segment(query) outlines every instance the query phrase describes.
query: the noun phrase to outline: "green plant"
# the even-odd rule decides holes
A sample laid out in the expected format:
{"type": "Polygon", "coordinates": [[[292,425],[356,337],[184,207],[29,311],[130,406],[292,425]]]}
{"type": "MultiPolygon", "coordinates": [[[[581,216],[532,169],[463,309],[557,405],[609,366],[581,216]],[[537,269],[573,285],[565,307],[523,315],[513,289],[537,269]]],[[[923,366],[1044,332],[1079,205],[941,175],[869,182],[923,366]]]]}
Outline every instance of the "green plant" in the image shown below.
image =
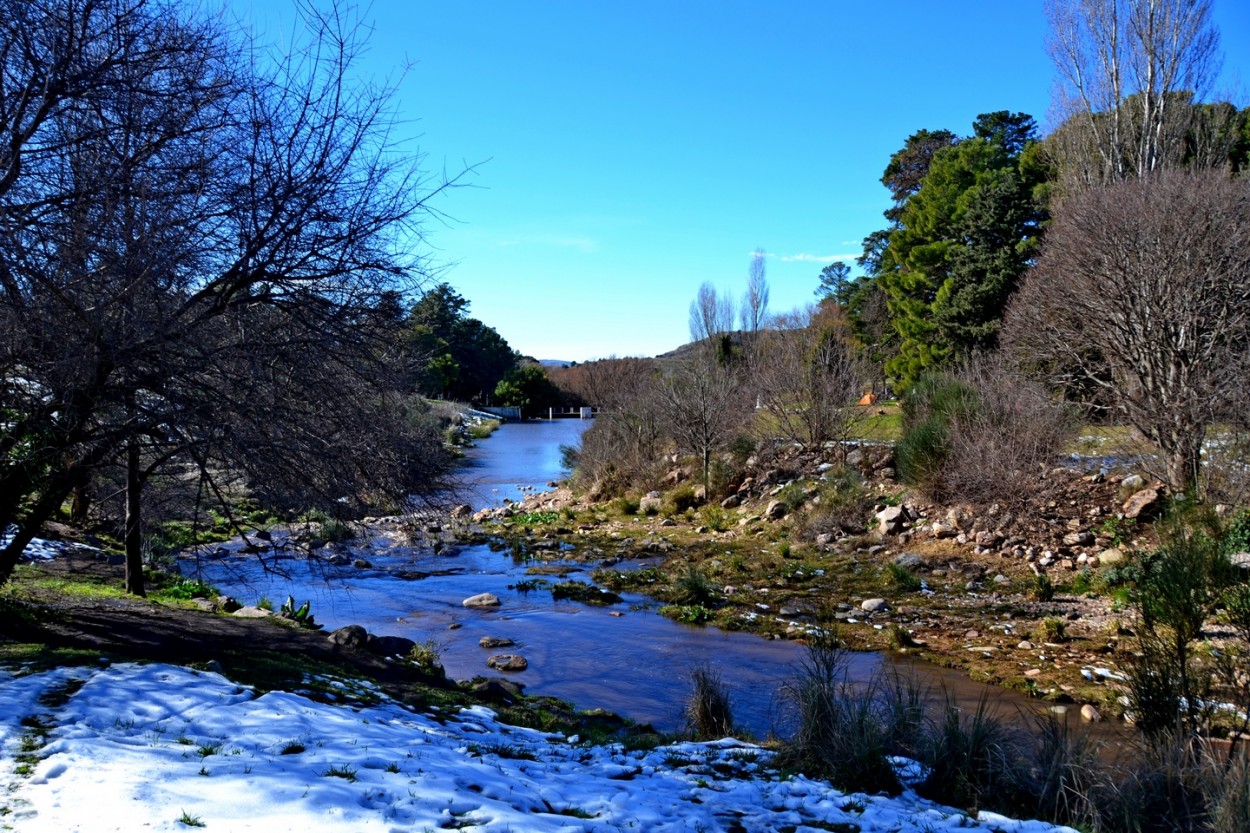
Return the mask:
{"type": "Polygon", "coordinates": [[[685,707],[686,722],[691,733],[696,739],[713,740],[730,736],[733,732],[732,708],[729,694],[719,674],[706,665],[698,665],[690,671],[692,690],[685,707]]]}
{"type": "Polygon", "coordinates": [[[986,694],[980,698],[975,709],[967,713],[949,695],[922,751],[922,761],[928,768],[928,775],[916,788],[921,795],[953,806],[975,810],[991,807],[1004,811],[1028,805],[1028,761],[1023,738],[998,716],[986,694]]]}
{"type": "Polygon", "coordinates": [[[920,578],[910,569],[902,565],[891,562],[886,564],[886,575],[888,583],[899,592],[919,592],[923,586],[920,578]]]}
{"type": "Polygon", "coordinates": [[[704,571],[693,565],[687,565],[686,569],[674,580],[674,589],[673,594],[674,600],[683,605],[709,605],[713,603],[719,598],[719,594],[708,578],[704,571]]]}
{"type": "Polygon", "coordinates": [[[541,511],[520,514],[512,518],[513,522],[519,525],[528,526],[549,525],[558,522],[559,516],[557,512],[551,511],[541,511]]]}
{"type": "Polygon", "coordinates": [[[322,773],[323,777],[337,777],[352,782],[356,782],[356,770],[344,765],[342,766],[332,766],[322,773]]]}
{"type": "Polygon", "coordinates": [[[836,637],[827,637],[812,640],[795,679],[783,685],[783,696],[793,716],[794,731],[779,751],[777,761],[783,767],[826,778],[844,792],[885,792],[895,796],[902,789],[889,757],[893,752],[879,688],[875,683],[865,687],[851,685],[846,672],[847,653],[836,637]]]}
{"type": "Polygon", "coordinates": [[[337,519],[327,519],[319,524],[315,536],[319,540],[327,542],[342,543],[348,542],[356,537],[356,532],[351,524],[337,519]]]}
{"type": "Polygon", "coordinates": [[[273,605],[272,600],[267,597],[263,596],[257,602],[257,608],[264,610],[273,611],[273,605]]]}
{"type": "Polygon", "coordinates": [[[165,598],[182,601],[198,598],[211,598],[219,595],[219,591],[214,587],[199,579],[182,579],[166,587],[154,588],[154,594],[165,598]]]}
{"type": "Polygon", "coordinates": [[[621,597],[612,591],[579,581],[565,581],[551,585],[551,595],[554,600],[568,599],[591,605],[609,605],[618,603],[622,601],[621,597]]]}
{"type": "Polygon", "coordinates": [[[1055,592],[1055,588],[1048,574],[1043,572],[1035,575],[1033,584],[1032,593],[1033,598],[1038,601],[1047,602],[1053,600],[1055,592]]]}
{"type": "Polygon", "coordinates": [[[700,513],[703,523],[711,530],[717,532],[723,532],[729,528],[729,517],[727,512],[723,508],[718,505],[713,504],[703,507],[700,513]]]}
{"type": "Polygon", "coordinates": [[[410,649],[407,659],[414,664],[428,671],[442,671],[441,657],[444,647],[432,637],[415,645],[410,649]]]}
{"type": "Polygon", "coordinates": [[[889,626],[887,630],[888,643],[891,649],[897,651],[902,651],[919,646],[912,636],[909,630],[902,624],[894,623],[889,626]]]}
{"type": "Polygon", "coordinates": [[[627,516],[633,516],[638,513],[640,506],[640,500],[635,497],[626,495],[619,497],[616,501],[616,505],[621,514],[627,516]]]}
{"type": "Polygon", "coordinates": [[[301,742],[297,740],[292,740],[283,745],[279,754],[286,755],[299,754],[306,751],[306,746],[301,742]]]}
{"type": "Polygon", "coordinates": [[[807,502],[808,498],[807,490],[800,484],[796,482],[791,482],[782,487],[776,497],[785,507],[788,513],[793,513],[797,511],[807,502]]]}
{"type": "Polygon", "coordinates": [[[200,817],[191,815],[184,810],[177,821],[185,826],[192,827],[204,827],[206,826],[200,817]]]}
{"type": "Polygon", "coordinates": [[[1112,516],[1105,519],[1096,531],[1098,535],[1109,538],[1112,545],[1116,547],[1123,546],[1127,542],[1135,528],[1136,519],[1112,516]]]}
{"type": "Polygon", "coordinates": [[[665,502],[666,515],[677,515],[684,514],[687,510],[695,508],[699,503],[693,486],[687,485],[682,485],[669,492],[665,502]]]}
{"type": "Polygon", "coordinates": [[[686,624],[703,624],[711,620],[715,616],[713,611],[700,605],[665,605],[660,608],[660,614],[686,624]]]}
{"type": "Polygon", "coordinates": [[[975,410],[979,405],[977,394],[971,387],[949,375],[931,373],[921,376],[908,390],[902,406],[903,433],[895,448],[895,459],[900,477],[909,484],[930,488],[937,485],[943,465],[949,452],[949,434],[953,422],[975,410]]]}
{"type": "Polygon", "coordinates": [[[1058,617],[1046,617],[1035,626],[1034,637],[1040,643],[1060,643],[1066,640],[1066,622],[1058,617]]]}
{"type": "Polygon", "coordinates": [[[293,596],[288,596],[278,611],[278,617],[294,622],[302,628],[313,629],[318,629],[322,627],[316,623],[314,618],[310,611],[310,601],[306,601],[301,605],[297,607],[293,596]]]}

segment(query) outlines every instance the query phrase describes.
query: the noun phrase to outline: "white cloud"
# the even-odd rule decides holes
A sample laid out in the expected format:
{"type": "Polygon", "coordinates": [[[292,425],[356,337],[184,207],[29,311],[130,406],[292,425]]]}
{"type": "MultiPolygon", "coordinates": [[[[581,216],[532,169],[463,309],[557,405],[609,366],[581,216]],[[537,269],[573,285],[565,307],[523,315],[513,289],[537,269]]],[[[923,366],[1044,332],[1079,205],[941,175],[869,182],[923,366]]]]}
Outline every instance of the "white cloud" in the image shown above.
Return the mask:
{"type": "Polygon", "coordinates": [[[775,255],[781,262],[797,262],[830,263],[837,261],[845,261],[849,262],[853,261],[860,256],[859,252],[845,254],[819,255],[807,253],[801,253],[785,255],[775,255]]]}

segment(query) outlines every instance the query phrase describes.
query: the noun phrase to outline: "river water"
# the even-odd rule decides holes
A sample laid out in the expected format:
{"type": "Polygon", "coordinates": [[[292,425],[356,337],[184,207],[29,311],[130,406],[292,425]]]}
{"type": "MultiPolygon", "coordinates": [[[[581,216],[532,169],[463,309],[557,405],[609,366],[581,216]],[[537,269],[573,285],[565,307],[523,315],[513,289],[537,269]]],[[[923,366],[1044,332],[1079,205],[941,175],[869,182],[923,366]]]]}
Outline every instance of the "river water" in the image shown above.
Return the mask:
{"type": "MultiPolygon", "coordinates": [[[[602,608],[566,600],[554,601],[545,589],[522,592],[508,587],[527,578],[532,563],[485,545],[449,546],[438,552],[379,539],[355,545],[351,555],[369,561],[370,567],[334,566],[287,551],[260,555],[238,555],[239,543],[227,547],[227,557],[183,559],[183,572],[197,575],[248,605],[267,597],[276,606],[291,595],[300,603],[308,599],[317,621],[329,629],[357,623],[376,635],[393,635],[437,643],[448,676],[458,679],[497,675],[484,664],[492,653],[519,653],[529,661],[527,670],[507,676],[525,685],[527,693],[556,696],[583,708],[603,708],[668,732],[683,729],[682,706],[689,692],[691,668],[704,664],[720,674],[730,691],[736,724],[757,737],[786,733],[783,688],[803,658],[802,645],[707,627],[682,625],[658,614],[656,601],[626,593],[624,603],[602,608]],[[497,595],[503,604],[495,609],[465,609],[461,600],[484,591],[497,595]],[[477,644],[484,635],[515,640],[515,647],[486,650],[477,644]]],[[[524,493],[562,476],[560,446],[576,444],[587,423],[576,419],[506,424],[468,453],[459,497],[479,508],[521,498],[524,493]]],[[[974,698],[987,690],[1005,704],[1035,709],[1035,700],[974,684],[962,676],[919,665],[923,680],[974,698]]],[[[848,670],[853,680],[868,680],[890,660],[876,653],[850,654],[848,670]]],[[[568,579],[588,582],[593,565],[559,561],[571,569],[568,579]]]]}

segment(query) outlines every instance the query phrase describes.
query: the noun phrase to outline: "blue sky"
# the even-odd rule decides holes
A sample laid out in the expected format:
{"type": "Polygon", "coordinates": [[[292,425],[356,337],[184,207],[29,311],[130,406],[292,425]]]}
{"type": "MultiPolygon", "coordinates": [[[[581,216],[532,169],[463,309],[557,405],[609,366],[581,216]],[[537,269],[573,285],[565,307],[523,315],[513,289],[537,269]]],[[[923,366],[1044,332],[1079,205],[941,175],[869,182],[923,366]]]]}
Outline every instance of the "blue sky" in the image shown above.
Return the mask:
{"type": "MultiPolygon", "coordinates": [[[[497,329],[515,349],[541,359],[584,360],[612,355],[655,355],[687,342],[689,304],[703,281],[740,297],[753,250],[765,249],[773,312],[812,302],[821,268],[832,259],[853,260],[865,235],[882,226],[888,195],[878,180],[889,158],[917,128],[946,128],[964,136],[977,114],[1003,109],[1031,113],[1046,130],[1053,70],[1044,48],[1046,25],[1041,2],[1014,0],[831,2],[696,1],[544,2],[374,0],[361,14],[374,27],[361,72],[396,81],[400,132],[416,141],[430,173],[476,166],[465,187],[446,194],[435,203],[451,220],[426,224],[428,252],[446,280],[471,302],[471,314],[497,329]]],[[[1216,0],[1214,13],[1225,51],[1224,83],[1234,101],[1245,104],[1250,77],[1250,2],[1216,0]]],[[[229,0],[232,9],[264,26],[293,19],[293,5],[281,0],[229,0]]]]}

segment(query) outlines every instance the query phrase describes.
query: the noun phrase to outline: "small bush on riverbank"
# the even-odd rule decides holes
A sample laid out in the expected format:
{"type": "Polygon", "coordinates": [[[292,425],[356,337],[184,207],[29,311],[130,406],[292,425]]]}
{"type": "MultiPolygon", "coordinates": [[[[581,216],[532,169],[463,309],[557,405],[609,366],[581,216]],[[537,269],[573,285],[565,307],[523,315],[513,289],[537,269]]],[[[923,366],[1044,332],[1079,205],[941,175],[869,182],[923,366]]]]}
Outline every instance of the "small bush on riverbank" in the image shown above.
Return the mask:
{"type": "Polygon", "coordinates": [[[734,732],[731,701],[728,691],[719,674],[706,665],[700,665],[691,670],[692,691],[685,708],[685,714],[688,727],[693,737],[699,740],[713,740],[731,736],[734,732]]]}
{"type": "Polygon", "coordinates": [[[917,787],[917,792],[926,797],[966,808],[995,808],[1000,810],[1027,806],[1028,784],[1028,759],[1025,739],[1009,727],[992,706],[987,696],[982,696],[974,710],[967,714],[952,698],[948,698],[923,747],[922,759],[928,768],[928,775],[917,787]]]}
{"type": "Polygon", "coordinates": [[[903,788],[889,758],[901,750],[895,733],[900,727],[897,705],[908,701],[905,696],[888,696],[879,679],[866,686],[852,687],[846,668],[847,653],[833,636],[814,639],[794,681],[784,685],[783,692],[794,722],[793,733],[778,754],[778,765],[809,775],[828,778],[839,789],[849,792],[884,792],[896,796],[903,788]]]}

